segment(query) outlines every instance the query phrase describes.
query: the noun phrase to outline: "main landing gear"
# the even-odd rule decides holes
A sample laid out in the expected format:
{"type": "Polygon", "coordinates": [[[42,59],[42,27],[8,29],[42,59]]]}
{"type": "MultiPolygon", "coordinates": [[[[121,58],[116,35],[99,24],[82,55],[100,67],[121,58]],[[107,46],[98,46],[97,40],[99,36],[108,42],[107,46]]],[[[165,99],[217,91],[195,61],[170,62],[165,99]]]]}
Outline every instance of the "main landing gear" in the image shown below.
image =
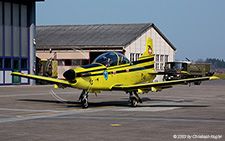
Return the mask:
{"type": "Polygon", "coordinates": [[[142,101],[138,94],[136,93],[138,92],[129,92],[130,95],[129,100],[130,103],[132,107],[136,107],[138,102],[142,103],[142,101]]]}
{"type": "MultiPolygon", "coordinates": [[[[142,103],[142,101],[138,94],[136,93],[138,92],[129,92],[130,97],[129,95],[129,101],[132,107],[136,107],[138,102],[142,103]]],[[[87,90],[83,90],[81,94],[80,95],[79,99],[81,102],[82,109],[83,108],[88,108],[88,92],[87,90]]]]}
{"type": "Polygon", "coordinates": [[[81,102],[82,109],[83,108],[88,108],[88,94],[87,90],[83,90],[81,94],[80,95],[79,99],[81,102]]]}

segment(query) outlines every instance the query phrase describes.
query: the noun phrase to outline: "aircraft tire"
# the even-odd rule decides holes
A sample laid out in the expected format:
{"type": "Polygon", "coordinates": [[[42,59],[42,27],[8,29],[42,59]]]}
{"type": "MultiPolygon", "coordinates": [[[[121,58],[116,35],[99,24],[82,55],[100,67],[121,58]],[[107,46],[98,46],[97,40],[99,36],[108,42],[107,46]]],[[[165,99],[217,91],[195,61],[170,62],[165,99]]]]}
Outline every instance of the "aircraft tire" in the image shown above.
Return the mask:
{"type": "Polygon", "coordinates": [[[136,97],[132,97],[131,96],[130,101],[132,107],[136,107],[137,105],[137,98],[136,97]]]}
{"type": "Polygon", "coordinates": [[[200,85],[201,83],[201,81],[196,81],[198,82],[194,82],[194,85],[200,85]]]}
{"type": "Polygon", "coordinates": [[[81,101],[82,108],[88,108],[88,98],[84,97],[81,101]]]}

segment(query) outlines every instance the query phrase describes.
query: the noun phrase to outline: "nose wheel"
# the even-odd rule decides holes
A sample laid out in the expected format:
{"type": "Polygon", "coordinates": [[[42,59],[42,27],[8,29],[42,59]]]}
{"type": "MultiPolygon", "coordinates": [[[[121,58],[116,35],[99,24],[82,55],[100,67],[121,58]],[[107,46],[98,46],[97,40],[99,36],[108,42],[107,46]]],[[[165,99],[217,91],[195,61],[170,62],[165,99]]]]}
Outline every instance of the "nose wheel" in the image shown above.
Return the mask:
{"type": "Polygon", "coordinates": [[[130,103],[132,107],[136,107],[138,102],[136,97],[130,97],[130,103]]]}
{"type": "Polygon", "coordinates": [[[129,101],[132,107],[136,107],[138,102],[142,103],[142,101],[138,94],[136,93],[138,92],[134,92],[134,95],[133,92],[129,92],[130,96],[129,101]]]}
{"type": "Polygon", "coordinates": [[[79,99],[81,102],[82,109],[83,108],[88,108],[88,92],[85,90],[83,90],[79,98],[79,99]]]}

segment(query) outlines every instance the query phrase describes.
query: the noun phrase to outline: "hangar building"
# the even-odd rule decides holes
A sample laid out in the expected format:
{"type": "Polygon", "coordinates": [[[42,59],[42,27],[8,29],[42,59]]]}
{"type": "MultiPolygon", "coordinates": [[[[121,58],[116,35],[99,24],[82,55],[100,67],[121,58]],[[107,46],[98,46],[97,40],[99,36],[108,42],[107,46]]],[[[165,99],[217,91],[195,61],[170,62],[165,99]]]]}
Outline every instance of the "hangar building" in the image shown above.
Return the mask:
{"type": "Polygon", "coordinates": [[[30,84],[30,81],[27,79],[9,75],[13,71],[25,73],[34,73],[32,71],[35,61],[35,46],[34,42],[36,30],[35,29],[35,1],[45,1],[43,0],[0,0],[0,85],[26,84],[30,84]]]}
{"type": "MultiPolygon", "coordinates": [[[[153,40],[153,42],[155,57],[155,67],[156,71],[163,71],[165,62],[170,61],[174,61],[174,57],[176,49],[173,45],[153,23],[142,23],[138,24],[106,24],[84,25],[67,25],[45,26],[37,26],[36,33],[37,31],[37,44],[36,53],[37,57],[43,59],[47,59],[54,56],[54,59],[58,60],[58,78],[63,78],[62,74],[66,70],[72,67],[76,67],[82,65],[90,63],[99,55],[105,52],[114,51],[120,52],[124,54],[128,58],[132,61],[137,60],[145,50],[146,38],[150,36],[153,40]]],[[[158,81],[161,81],[161,78],[157,78],[158,81]]]]}

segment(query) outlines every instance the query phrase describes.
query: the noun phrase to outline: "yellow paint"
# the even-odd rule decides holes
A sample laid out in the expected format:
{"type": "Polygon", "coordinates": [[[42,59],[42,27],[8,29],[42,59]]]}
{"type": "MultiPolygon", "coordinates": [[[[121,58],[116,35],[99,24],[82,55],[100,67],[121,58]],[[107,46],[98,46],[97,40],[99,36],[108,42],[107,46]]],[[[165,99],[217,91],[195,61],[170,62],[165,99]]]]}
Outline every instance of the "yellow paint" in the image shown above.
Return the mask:
{"type": "Polygon", "coordinates": [[[55,83],[54,88],[59,88],[57,84],[56,85],[55,83]]]}
{"type": "Polygon", "coordinates": [[[150,90],[142,89],[138,89],[138,93],[148,93],[149,91],[150,90]]]}
{"type": "Polygon", "coordinates": [[[110,126],[115,127],[121,126],[121,124],[110,124],[110,126]]]}
{"type": "Polygon", "coordinates": [[[149,51],[149,49],[150,47],[152,52],[151,53],[152,56],[154,54],[153,47],[153,43],[152,39],[148,37],[146,40],[145,53],[144,51],[143,55],[138,59],[141,60],[145,57],[146,57],[150,56],[149,51]]]}
{"type": "Polygon", "coordinates": [[[181,73],[191,75],[191,74],[186,71],[181,71],[181,73]]]}
{"type": "MultiPolygon", "coordinates": [[[[191,82],[218,79],[217,77],[202,77],[202,80],[200,78],[196,78],[170,81],[160,82],[152,82],[155,78],[157,74],[154,69],[154,59],[153,42],[151,38],[146,38],[146,44],[145,51],[141,57],[139,58],[137,62],[119,65],[119,56],[115,51],[114,53],[116,54],[118,61],[116,66],[107,67],[101,64],[95,63],[100,66],[98,66],[87,68],[89,67],[82,67],[72,68],[75,72],[75,79],[71,81],[62,80],[46,77],[34,75],[24,74],[16,72],[12,72],[11,75],[15,75],[17,76],[24,77],[32,79],[36,79],[45,81],[49,81],[58,85],[54,85],[57,88],[73,87],[74,88],[86,90],[91,93],[100,93],[101,90],[105,90],[110,91],[113,89],[128,91],[137,91],[140,93],[144,93],[150,91],[160,91],[164,88],[172,87],[170,86],[180,84],[191,82]],[[108,79],[106,80],[103,74],[104,70],[108,72],[108,79]],[[81,74],[85,74],[89,73],[87,76],[81,74]],[[126,71],[129,70],[129,73],[126,71]]],[[[189,74],[184,71],[180,72],[189,74]]]]}
{"type": "Polygon", "coordinates": [[[220,79],[219,77],[213,76],[209,78],[209,80],[213,80],[220,79]]]}

